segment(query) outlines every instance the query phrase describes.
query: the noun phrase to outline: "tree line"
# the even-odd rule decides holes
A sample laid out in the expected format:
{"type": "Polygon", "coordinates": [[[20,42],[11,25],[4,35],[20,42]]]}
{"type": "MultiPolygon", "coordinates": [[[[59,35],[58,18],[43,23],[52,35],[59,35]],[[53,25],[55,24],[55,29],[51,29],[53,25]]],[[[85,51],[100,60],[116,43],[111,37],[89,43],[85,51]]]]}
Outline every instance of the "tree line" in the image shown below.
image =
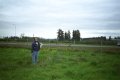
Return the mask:
{"type": "Polygon", "coordinates": [[[80,35],[80,31],[78,30],[73,30],[72,34],[72,38],[71,35],[71,34],[69,30],[66,32],[65,30],[65,33],[62,29],[58,29],[57,36],[58,41],[65,41],[63,40],[68,41],[72,40],[76,41],[80,41],[81,37],[80,35]]]}
{"type": "MultiPolygon", "coordinates": [[[[114,37],[113,39],[110,35],[109,38],[106,38],[106,36],[95,37],[87,38],[81,38],[81,34],[79,30],[72,30],[70,33],[70,30],[66,31],[61,30],[63,29],[58,29],[56,34],[57,34],[56,38],[54,39],[47,39],[38,37],[38,39],[40,42],[51,43],[56,43],[60,42],[67,43],[73,43],[80,44],[78,43],[83,44],[100,44],[102,40],[103,45],[104,44],[114,44],[112,43],[116,44],[119,40],[120,42],[120,36],[114,37]]],[[[13,36],[0,38],[0,41],[4,41],[9,42],[9,41],[14,42],[32,42],[33,41],[33,37],[27,36],[26,37],[24,33],[22,33],[19,37],[17,36],[13,36]]]]}

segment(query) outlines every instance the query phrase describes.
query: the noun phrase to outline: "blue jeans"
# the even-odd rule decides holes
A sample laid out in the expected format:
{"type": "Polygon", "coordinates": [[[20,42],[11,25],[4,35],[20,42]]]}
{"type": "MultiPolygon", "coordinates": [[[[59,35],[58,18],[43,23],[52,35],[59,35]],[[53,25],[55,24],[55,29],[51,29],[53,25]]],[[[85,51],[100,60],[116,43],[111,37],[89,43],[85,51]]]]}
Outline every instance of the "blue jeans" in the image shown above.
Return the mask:
{"type": "Polygon", "coordinates": [[[32,56],[32,63],[35,64],[37,63],[38,59],[38,51],[33,51],[32,56]]]}

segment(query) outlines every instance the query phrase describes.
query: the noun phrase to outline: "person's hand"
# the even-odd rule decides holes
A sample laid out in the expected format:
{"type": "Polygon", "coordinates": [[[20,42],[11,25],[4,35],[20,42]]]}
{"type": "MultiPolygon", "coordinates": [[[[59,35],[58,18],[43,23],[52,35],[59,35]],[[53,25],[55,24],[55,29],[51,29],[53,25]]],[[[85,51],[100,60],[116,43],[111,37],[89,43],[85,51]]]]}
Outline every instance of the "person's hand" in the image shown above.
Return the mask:
{"type": "Polygon", "coordinates": [[[31,53],[33,53],[33,50],[31,50],[31,53]]]}

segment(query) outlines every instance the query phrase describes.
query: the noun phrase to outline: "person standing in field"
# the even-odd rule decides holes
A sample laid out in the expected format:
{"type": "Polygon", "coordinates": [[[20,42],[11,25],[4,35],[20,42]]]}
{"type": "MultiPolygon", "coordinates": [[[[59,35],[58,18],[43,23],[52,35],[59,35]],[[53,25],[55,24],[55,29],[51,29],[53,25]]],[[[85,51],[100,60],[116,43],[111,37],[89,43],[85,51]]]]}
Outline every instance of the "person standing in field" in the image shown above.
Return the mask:
{"type": "Polygon", "coordinates": [[[39,43],[37,38],[35,37],[32,43],[32,63],[35,64],[37,63],[38,59],[38,54],[40,50],[40,45],[42,44],[39,43]]]}

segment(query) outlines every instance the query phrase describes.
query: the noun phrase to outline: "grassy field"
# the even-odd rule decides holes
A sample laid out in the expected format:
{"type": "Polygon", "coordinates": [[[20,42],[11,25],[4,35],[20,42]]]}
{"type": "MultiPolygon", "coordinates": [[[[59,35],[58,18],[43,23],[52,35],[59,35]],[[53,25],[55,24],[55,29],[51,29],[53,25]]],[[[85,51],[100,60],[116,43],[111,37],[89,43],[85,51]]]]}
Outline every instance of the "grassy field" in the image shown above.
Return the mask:
{"type": "Polygon", "coordinates": [[[40,53],[39,54],[39,60],[38,64],[35,65],[31,63],[31,52],[29,49],[19,48],[0,48],[0,80],[120,80],[120,48],[103,48],[102,50],[97,48],[75,48],[69,47],[71,48],[65,47],[59,47],[55,48],[46,47],[42,48],[40,53]]]}

